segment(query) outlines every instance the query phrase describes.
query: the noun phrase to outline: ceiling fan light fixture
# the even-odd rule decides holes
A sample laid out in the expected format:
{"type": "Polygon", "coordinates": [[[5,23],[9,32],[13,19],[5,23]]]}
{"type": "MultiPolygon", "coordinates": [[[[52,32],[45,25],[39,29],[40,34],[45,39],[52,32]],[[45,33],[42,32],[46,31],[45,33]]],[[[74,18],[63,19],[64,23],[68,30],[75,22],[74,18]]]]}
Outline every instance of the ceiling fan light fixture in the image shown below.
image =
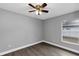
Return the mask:
{"type": "Polygon", "coordinates": [[[36,15],[41,15],[43,13],[40,11],[36,10],[35,14],[36,12],[36,15]]]}
{"type": "Polygon", "coordinates": [[[40,13],[39,11],[40,15],[42,14],[41,10],[40,13]]]}
{"type": "Polygon", "coordinates": [[[43,13],[48,13],[48,10],[44,10],[44,8],[48,5],[45,3],[41,4],[43,5],[38,4],[35,6],[31,4],[27,4],[36,10],[28,11],[31,12],[35,12],[37,16],[38,15],[41,15],[43,13]]]}

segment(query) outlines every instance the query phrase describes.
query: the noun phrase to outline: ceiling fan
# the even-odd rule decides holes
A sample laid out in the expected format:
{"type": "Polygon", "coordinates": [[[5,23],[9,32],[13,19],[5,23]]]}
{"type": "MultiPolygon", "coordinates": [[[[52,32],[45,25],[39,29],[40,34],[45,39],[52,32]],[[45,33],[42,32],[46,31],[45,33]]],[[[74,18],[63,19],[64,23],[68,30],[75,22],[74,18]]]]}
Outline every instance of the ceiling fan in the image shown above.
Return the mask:
{"type": "Polygon", "coordinates": [[[50,12],[48,10],[44,10],[44,9],[47,5],[48,4],[44,3],[41,5],[38,4],[35,6],[30,3],[28,5],[32,7],[33,8],[35,9],[31,11],[28,12],[36,12],[37,15],[41,15],[43,11],[45,13],[46,13],[50,12]]]}

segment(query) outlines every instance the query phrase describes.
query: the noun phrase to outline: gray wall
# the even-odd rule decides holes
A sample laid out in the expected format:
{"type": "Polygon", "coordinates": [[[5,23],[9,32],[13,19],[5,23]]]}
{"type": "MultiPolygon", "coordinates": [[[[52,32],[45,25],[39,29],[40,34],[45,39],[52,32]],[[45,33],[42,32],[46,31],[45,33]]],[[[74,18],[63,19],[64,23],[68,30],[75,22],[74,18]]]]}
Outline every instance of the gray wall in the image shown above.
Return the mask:
{"type": "Polygon", "coordinates": [[[69,14],[58,17],[55,17],[45,21],[38,20],[36,19],[30,18],[26,16],[25,16],[15,13],[0,9],[0,52],[2,52],[15,48],[26,45],[37,42],[43,39],[49,42],[55,43],[59,45],[74,49],[78,51],[79,51],[79,46],[65,43],[61,42],[61,24],[63,20],[72,20],[79,19],[79,12],[76,12],[69,14]]]}
{"type": "Polygon", "coordinates": [[[78,11],[70,14],[67,14],[62,16],[51,18],[45,21],[44,24],[44,31],[45,29],[44,34],[44,40],[48,41],[49,42],[57,44],[61,46],[67,47],[71,49],[73,49],[79,51],[79,45],[68,44],[66,43],[61,42],[61,33],[62,35],[61,31],[62,27],[61,29],[61,25],[64,19],[65,20],[74,20],[79,19],[79,12],[78,11]]]}
{"type": "Polygon", "coordinates": [[[21,15],[16,13],[11,12],[0,9],[0,52],[1,52],[15,48],[26,45],[34,43],[39,41],[42,40],[42,25],[43,25],[41,20],[37,20],[36,18],[36,20],[28,17],[26,16],[21,15]]]}

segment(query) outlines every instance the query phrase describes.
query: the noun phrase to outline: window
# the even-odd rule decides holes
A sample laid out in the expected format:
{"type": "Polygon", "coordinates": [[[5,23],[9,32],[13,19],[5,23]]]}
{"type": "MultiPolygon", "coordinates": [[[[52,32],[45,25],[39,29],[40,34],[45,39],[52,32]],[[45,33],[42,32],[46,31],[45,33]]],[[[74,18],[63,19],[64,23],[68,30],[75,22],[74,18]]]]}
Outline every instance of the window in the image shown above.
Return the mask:
{"type": "Polygon", "coordinates": [[[62,31],[63,37],[62,42],[68,43],[71,44],[75,44],[79,45],[79,20],[72,20],[68,21],[64,21],[63,23],[63,27],[62,25],[63,29],[62,31]]]}

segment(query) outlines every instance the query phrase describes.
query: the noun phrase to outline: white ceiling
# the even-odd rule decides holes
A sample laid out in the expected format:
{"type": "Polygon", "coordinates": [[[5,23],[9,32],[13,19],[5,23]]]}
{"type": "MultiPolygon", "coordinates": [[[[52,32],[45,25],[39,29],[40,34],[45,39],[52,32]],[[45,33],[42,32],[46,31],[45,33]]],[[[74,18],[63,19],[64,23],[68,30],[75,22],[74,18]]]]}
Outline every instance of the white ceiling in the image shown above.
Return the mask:
{"type": "MultiPolygon", "coordinates": [[[[46,3],[48,4],[46,8],[44,9],[49,10],[49,13],[44,13],[41,15],[37,15],[34,13],[30,13],[27,11],[34,9],[31,7],[27,5],[29,4],[25,3],[0,3],[0,8],[8,10],[14,12],[28,16],[36,18],[43,20],[48,19],[52,17],[58,16],[69,13],[76,11],[78,11],[79,9],[79,3],[46,3]]],[[[33,3],[33,5],[36,5],[36,3],[33,3]]]]}

